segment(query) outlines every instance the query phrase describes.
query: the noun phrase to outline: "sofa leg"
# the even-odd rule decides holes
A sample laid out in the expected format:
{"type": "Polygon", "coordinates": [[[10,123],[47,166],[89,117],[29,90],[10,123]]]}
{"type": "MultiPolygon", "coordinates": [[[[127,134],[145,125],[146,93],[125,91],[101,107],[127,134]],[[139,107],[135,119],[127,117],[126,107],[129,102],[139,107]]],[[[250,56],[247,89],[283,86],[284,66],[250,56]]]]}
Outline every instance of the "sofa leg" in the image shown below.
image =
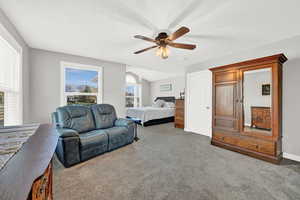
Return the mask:
{"type": "Polygon", "coordinates": [[[134,140],[137,142],[139,139],[137,135],[137,124],[135,122],[135,126],[134,131],[135,129],[134,133],[135,131],[134,136],[135,134],[134,140]]]}

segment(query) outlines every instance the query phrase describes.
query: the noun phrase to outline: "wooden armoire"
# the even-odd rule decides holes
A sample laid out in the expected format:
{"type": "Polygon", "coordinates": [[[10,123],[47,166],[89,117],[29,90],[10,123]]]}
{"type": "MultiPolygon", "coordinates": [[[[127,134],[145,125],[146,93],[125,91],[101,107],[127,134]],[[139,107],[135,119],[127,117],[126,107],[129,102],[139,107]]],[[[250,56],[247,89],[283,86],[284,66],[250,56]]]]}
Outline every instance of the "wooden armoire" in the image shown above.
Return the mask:
{"type": "Polygon", "coordinates": [[[217,146],[241,153],[263,160],[278,164],[282,158],[282,134],[281,136],[282,127],[281,123],[282,119],[282,65],[287,59],[284,54],[270,56],[228,65],[209,69],[213,72],[213,79],[212,128],[213,130],[211,143],[217,146]],[[251,72],[253,70],[269,71],[270,75],[271,92],[270,99],[271,104],[270,107],[271,129],[268,131],[245,126],[246,103],[244,103],[244,81],[245,75],[251,72]]]}

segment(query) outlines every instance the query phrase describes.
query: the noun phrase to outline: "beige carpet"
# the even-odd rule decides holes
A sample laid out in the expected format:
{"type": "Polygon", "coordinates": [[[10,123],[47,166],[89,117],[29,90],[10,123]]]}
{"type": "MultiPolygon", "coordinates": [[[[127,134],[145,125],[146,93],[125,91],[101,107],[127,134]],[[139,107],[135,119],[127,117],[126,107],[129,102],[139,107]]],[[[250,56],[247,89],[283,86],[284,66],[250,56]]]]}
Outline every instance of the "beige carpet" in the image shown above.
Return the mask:
{"type": "Polygon", "coordinates": [[[173,128],[173,123],[143,128],[139,127],[140,141],[97,157],[70,168],[64,168],[56,160],[54,170],[54,200],[155,200],[240,200],[269,200],[276,199],[280,200],[295,199],[300,199],[300,163],[285,160],[280,166],[272,164],[210,145],[210,139],[204,136],[185,132],[180,129],[173,128]]]}

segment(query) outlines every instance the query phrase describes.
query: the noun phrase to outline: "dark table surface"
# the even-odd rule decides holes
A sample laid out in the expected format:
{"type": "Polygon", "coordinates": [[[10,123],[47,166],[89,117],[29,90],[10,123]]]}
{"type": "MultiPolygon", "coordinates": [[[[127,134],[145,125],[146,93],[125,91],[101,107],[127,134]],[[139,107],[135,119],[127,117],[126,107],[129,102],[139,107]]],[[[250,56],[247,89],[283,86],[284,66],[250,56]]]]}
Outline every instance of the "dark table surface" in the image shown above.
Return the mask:
{"type": "Polygon", "coordinates": [[[51,160],[55,151],[57,143],[58,137],[57,133],[52,125],[48,124],[41,124],[34,135],[31,136],[28,140],[21,148],[8,162],[0,172],[0,200],[26,200],[29,193],[32,185],[35,180],[43,174],[51,160]]]}

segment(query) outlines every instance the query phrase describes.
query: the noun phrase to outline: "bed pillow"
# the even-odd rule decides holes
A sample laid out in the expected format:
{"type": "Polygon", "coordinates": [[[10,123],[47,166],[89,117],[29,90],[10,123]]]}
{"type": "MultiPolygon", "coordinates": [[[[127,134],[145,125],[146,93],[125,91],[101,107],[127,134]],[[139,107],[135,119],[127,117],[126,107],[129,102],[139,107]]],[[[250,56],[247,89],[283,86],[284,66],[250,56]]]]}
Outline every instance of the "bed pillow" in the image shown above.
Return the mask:
{"type": "Polygon", "coordinates": [[[153,103],[153,107],[159,108],[164,106],[165,102],[166,101],[161,100],[157,100],[153,103]]]}
{"type": "Polygon", "coordinates": [[[175,108],[175,104],[172,102],[165,102],[164,107],[167,108],[175,108]]]}

